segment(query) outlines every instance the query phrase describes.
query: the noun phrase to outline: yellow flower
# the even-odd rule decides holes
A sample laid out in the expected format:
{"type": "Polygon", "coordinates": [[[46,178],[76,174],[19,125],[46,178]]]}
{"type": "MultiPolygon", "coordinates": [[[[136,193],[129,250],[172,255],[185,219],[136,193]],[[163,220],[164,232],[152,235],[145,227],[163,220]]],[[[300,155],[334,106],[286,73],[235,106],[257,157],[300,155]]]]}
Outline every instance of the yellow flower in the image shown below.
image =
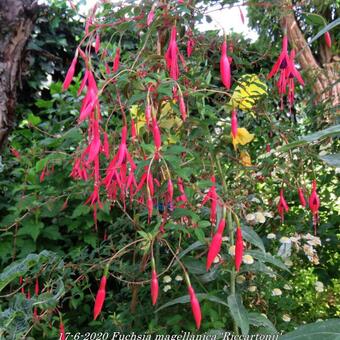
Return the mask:
{"type": "Polygon", "coordinates": [[[250,156],[247,151],[242,151],[240,154],[240,160],[242,165],[245,166],[251,166],[252,164],[251,165],[251,160],[250,156]]]}
{"type": "Polygon", "coordinates": [[[237,144],[245,145],[246,144],[250,143],[254,138],[254,134],[250,134],[245,128],[238,128],[237,130],[237,134],[235,138],[232,138],[232,142],[235,148],[236,148],[237,144]]]}

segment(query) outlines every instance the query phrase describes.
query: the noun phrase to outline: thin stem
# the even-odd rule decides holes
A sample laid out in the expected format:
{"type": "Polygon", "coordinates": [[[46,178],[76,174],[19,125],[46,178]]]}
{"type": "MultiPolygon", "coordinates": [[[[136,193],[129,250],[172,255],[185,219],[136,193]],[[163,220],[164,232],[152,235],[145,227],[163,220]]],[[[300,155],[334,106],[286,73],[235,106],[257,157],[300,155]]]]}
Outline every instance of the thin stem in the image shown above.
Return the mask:
{"type": "MultiPolygon", "coordinates": [[[[232,211],[229,209],[228,208],[227,215],[227,219],[229,234],[230,244],[234,245],[234,234],[232,216],[232,211]]],[[[233,266],[230,273],[230,285],[231,295],[235,295],[236,291],[236,284],[235,286],[236,280],[236,274],[234,266],[233,266]]],[[[238,327],[237,326],[234,320],[233,321],[233,327],[235,335],[238,335],[239,333],[238,327]]]]}

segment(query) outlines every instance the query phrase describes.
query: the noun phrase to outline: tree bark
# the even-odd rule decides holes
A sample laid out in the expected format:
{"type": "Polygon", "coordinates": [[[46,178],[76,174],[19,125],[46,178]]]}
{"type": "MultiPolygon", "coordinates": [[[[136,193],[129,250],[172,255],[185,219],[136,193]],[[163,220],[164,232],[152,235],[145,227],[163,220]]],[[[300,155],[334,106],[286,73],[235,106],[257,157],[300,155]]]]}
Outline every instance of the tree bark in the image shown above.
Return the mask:
{"type": "MultiPolygon", "coordinates": [[[[326,62],[321,66],[316,60],[311,50],[308,45],[304,35],[301,31],[296,20],[293,10],[289,10],[281,21],[282,30],[287,30],[288,39],[298,53],[297,58],[298,61],[303,70],[307,71],[307,75],[313,82],[313,89],[316,95],[316,103],[330,103],[333,108],[338,108],[340,104],[340,83],[338,82],[340,69],[340,64],[338,59],[336,56],[332,57],[329,49],[322,45],[321,50],[321,59],[326,62]]],[[[282,8],[292,8],[292,4],[291,0],[282,0],[282,8]]]]}
{"type": "Polygon", "coordinates": [[[17,86],[20,75],[20,69],[24,48],[31,33],[35,16],[34,13],[37,7],[37,2],[34,0],[0,0],[0,149],[1,151],[14,124],[15,114],[15,108],[17,96],[17,86]]]}

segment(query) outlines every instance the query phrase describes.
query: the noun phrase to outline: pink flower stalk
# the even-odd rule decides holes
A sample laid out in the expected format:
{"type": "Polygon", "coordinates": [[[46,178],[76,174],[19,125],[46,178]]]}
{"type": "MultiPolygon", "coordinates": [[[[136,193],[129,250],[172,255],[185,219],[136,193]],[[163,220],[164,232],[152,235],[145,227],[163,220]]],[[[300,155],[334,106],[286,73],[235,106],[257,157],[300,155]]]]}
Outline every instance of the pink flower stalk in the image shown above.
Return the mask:
{"type": "Polygon", "coordinates": [[[232,137],[235,138],[236,138],[237,134],[238,124],[237,117],[237,113],[235,109],[233,111],[232,109],[231,124],[231,129],[232,137]]]}
{"type": "Polygon", "coordinates": [[[157,274],[155,270],[152,270],[151,288],[151,292],[152,304],[155,305],[157,301],[159,290],[159,286],[158,281],[157,274]]]}
{"type": "Polygon", "coordinates": [[[195,292],[191,285],[188,287],[188,291],[189,293],[191,306],[193,315],[195,320],[197,330],[198,328],[199,330],[201,323],[201,318],[202,320],[200,305],[195,293],[195,292]]]}
{"type": "Polygon", "coordinates": [[[62,87],[65,92],[69,87],[72,81],[75,71],[78,55],[78,53],[76,53],[70,66],[68,70],[62,87]]]}
{"type": "Polygon", "coordinates": [[[100,40],[100,36],[98,32],[97,32],[96,36],[95,45],[95,51],[97,54],[100,48],[100,43],[101,45],[100,40]]]}
{"type": "Polygon", "coordinates": [[[231,86],[231,74],[230,65],[227,54],[227,45],[226,40],[224,40],[221,47],[220,69],[221,78],[222,82],[227,89],[229,90],[231,86]]]}
{"type": "Polygon", "coordinates": [[[175,80],[177,80],[179,76],[178,55],[178,50],[176,38],[177,35],[176,26],[172,26],[171,34],[168,48],[165,54],[166,64],[167,67],[170,73],[170,77],[175,80]]]}
{"type": "Polygon", "coordinates": [[[187,117],[186,109],[184,99],[182,95],[180,95],[179,98],[179,106],[183,122],[184,121],[185,121],[187,117]]]}
{"type": "Polygon", "coordinates": [[[154,9],[153,6],[149,13],[147,17],[147,26],[150,26],[154,19],[155,11],[154,13],[154,9]]]}
{"type": "Polygon", "coordinates": [[[222,237],[223,233],[226,223],[225,218],[221,218],[220,222],[219,223],[218,229],[212,240],[211,244],[210,245],[207,257],[206,268],[207,272],[209,270],[214,260],[220,251],[222,242],[222,237]]]}
{"type": "Polygon", "coordinates": [[[306,201],[304,195],[303,190],[300,186],[298,189],[298,193],[299,199],[301,206],[306,207],[306,201]]]}
{"type": "MultiPolygon", "coordinates": [[[[23,283],[23,278],[21,275],[19,278],[19,284],[22,285],[23,283]]],[[[24,285],[21,289],[21,293],[25,294],[24,289],[24,285]]]]}
{"type": "Polygon", "coordinates": [[[116,50],[116,54],[114,60],[113,69],[113,73],[116,73],[118,71],[120,63],[120,50],[119,46],[116,50]]]}
{"type": "Polygon", "coordinates": [[[243,245],[243,241],[241,228],[238,225],[236,232],[235,251],[235,268],[238,273],[242,262],[244,246],[243,245]]]}
{"type": "Polygon", "coordinates": [[[332,43],[330,33],[328,32],[326,32],[324,36],[326,44],[330,50],[331,46],[332,48],[332,43]]]}
{"type": "Polygon", "coordinates": [[[211,179],[212,185],[208,192],[204,197],[202,202],[202,206],[203,206],[208,202],[206,201],[211,200],[210,219],[211,223],[214,224],[216,223],[217,203],[218,197],[216,191],[216,187],[215,182],[216,184],[215,176],[212,176],[211,179]]]}
{"type": "Polygon", "coordinates": [[[94,308],[94,319],[95,321],[101,312],[105,299],[106,293],[106,289],[107,277],[104,275],[101,279],[100,286],[96,296],[94,308]]]}
{"type": "Polygon", "coordinates": [[[312,190],[311,194],[309,198],[309,207],[312,213],[313,217],[314,232],[316,236],[316,228],[317,224],[318,216],[320,205],[320,200],[316,190],[317,189],[316,180],[313,180],[312,185],[312,190]]]}
{"type": "Polygon", "coordinates": [[[279,202],[277,208],[278,211],[280,216],[281,216],[281,221],[283,224],[284,220],[284,213],[289,211],[289,208],[287,203],[284,197],[283,189],[281,189],[280,192],[280,197],[279,202]]]}

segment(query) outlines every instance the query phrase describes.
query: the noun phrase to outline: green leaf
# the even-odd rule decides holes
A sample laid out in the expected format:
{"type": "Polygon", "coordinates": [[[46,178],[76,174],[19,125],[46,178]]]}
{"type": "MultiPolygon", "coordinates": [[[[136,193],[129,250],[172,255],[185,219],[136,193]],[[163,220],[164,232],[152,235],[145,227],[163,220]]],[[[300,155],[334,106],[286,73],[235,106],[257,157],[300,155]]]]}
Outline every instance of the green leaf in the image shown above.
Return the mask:
{"type": "Polygon", "coordinates": [[[94,248],[96,248],[98,237],[97,235],[93,233],[94,234],[86,234],[84,237],[84,242],[90,245],[94,248]]]}
{"type": "Polygon", "coordinates": [[[35,242],[37,238],[40,233],[40,231],[44,228],[44,224],[41,222],[35,222],[34,219],[27,219],[22,222],[22,227],[20,227],[20,228],[17,235],[30,235],[35,242]]]}
{"type": "Polygon", "coordinates": [[[255,312],[249,312],[248,315],[249,323],[257,327],[262,327],[266,329],[271,334],[276,334],[277,332],[276,328],[275,327],[269,319],[263,315],[255,312]]]}
{"type": "Polygon", "coordinates": [[[241,298],[238,294],[233,294],[228,296],[228,306],[231,314],[234,320],[237,325],[241,330],[243,335],[247,335],[249,332],[249,321],[247,312],[245,308],[242,303],[241,298]]]}
{"type": "Polygon", "coordinates": [[[261,249],[264,253],[265,252],[265,248],[261,238],[258,235],[253,229],[247,226],[243,226],[242,229],[242,234],[244,239],[254,245],[261,249]]]}
{"type": "Polygon", "coordinates": [[[314,142],[322,138],[340,135],[340,124],[336,125],[334,125],[323,130],[304,136],[301,137],[301,140],[308,142],[314,142]]]}
{"type": "Polygon", "coordinates": [[[199,275],[204,274],[206,273],[206,269],[205,265],[206,264],[201,261],[193,258],[187,258],[183,260],[183,262],[191,274],[197,274],[199,275]]]}
{"type": "Polygon", "coordinates": [[[91,208],[87,205],[81,204],[77,206],[73,212],[72,217],[72,218],[76,218],[80,216],[87,215],[89,213],[90,209],[91,208]]]}
{"type": "Polygon", "coordinates": [[[180,259],[187,254],[196,249],[206,246],[205,243],[204,243],[200,241],[196,241],[191,245],[180,253],[178,254],[177,258],[180,259]]]}
{"type": "Polygon", "coordinates": [[[259,250],[250,250],[246,253],[252,256],[262,262],[266,262],[274,265],[279,268],[287,271],[290,272],[290,271],[286,265],[280,260],[271,255],[272,254],[260,252],[259,250]]]}
{"type": "Polygon", "coordinates": [[[320,159],[329,165],[335,167],[340,167],[340,153],[335,153],[337,154],[331,154],[327,155],[319,156],[320,159]]]}
{"type": "Polygon", "coordinates": [[[284,335],[280,337],[280,340],[321,340],[319,339],[326,340],[340,340],[340,319],[330,319],[320,322],[318,322],[301,326],[297,329],[284,335]]]}
{"type": "MultiPolygon", "coordinates": [[[[310,45],[316,40],[330,30],[340,24],[340,18],[337,18],[336,20],[327,25],[314,36],[308,43],[310,45]]],[[[298,54],[299,54],[302,52],[300,51],[298,54]]]]}
{"type": "Polygon", "coordinates": [[[7,266],[0,275],[0,292],[11,282],[18,279],[21,276],[25,276],[28,271],[33,267],[37,265],[41,268],[44,264],[50,261],[55,261],[57,258],[55,254],[46,250],[45,250],[38,254],[30,254],[25,258],[19,261],[16,261],[7,266]]]}
{"type": "Polygon", "coordinates": [[[39,124],[41,121],[41,119],[37,116],[36,116],[32,113],[30,113],[27,118],[28,122],[35,126],[39,124]]]}
{"type": "Polygon", "coordinates": [[[300,140],[284,145],[277,149],[279,150],[277,151],[284,152],[294,148],[303,146],[305,144],[314,142],[322,138],[330,137],[340,135],[340,124],[338,124],[317,132],[304,136],[301,137],[300,140]]]}

